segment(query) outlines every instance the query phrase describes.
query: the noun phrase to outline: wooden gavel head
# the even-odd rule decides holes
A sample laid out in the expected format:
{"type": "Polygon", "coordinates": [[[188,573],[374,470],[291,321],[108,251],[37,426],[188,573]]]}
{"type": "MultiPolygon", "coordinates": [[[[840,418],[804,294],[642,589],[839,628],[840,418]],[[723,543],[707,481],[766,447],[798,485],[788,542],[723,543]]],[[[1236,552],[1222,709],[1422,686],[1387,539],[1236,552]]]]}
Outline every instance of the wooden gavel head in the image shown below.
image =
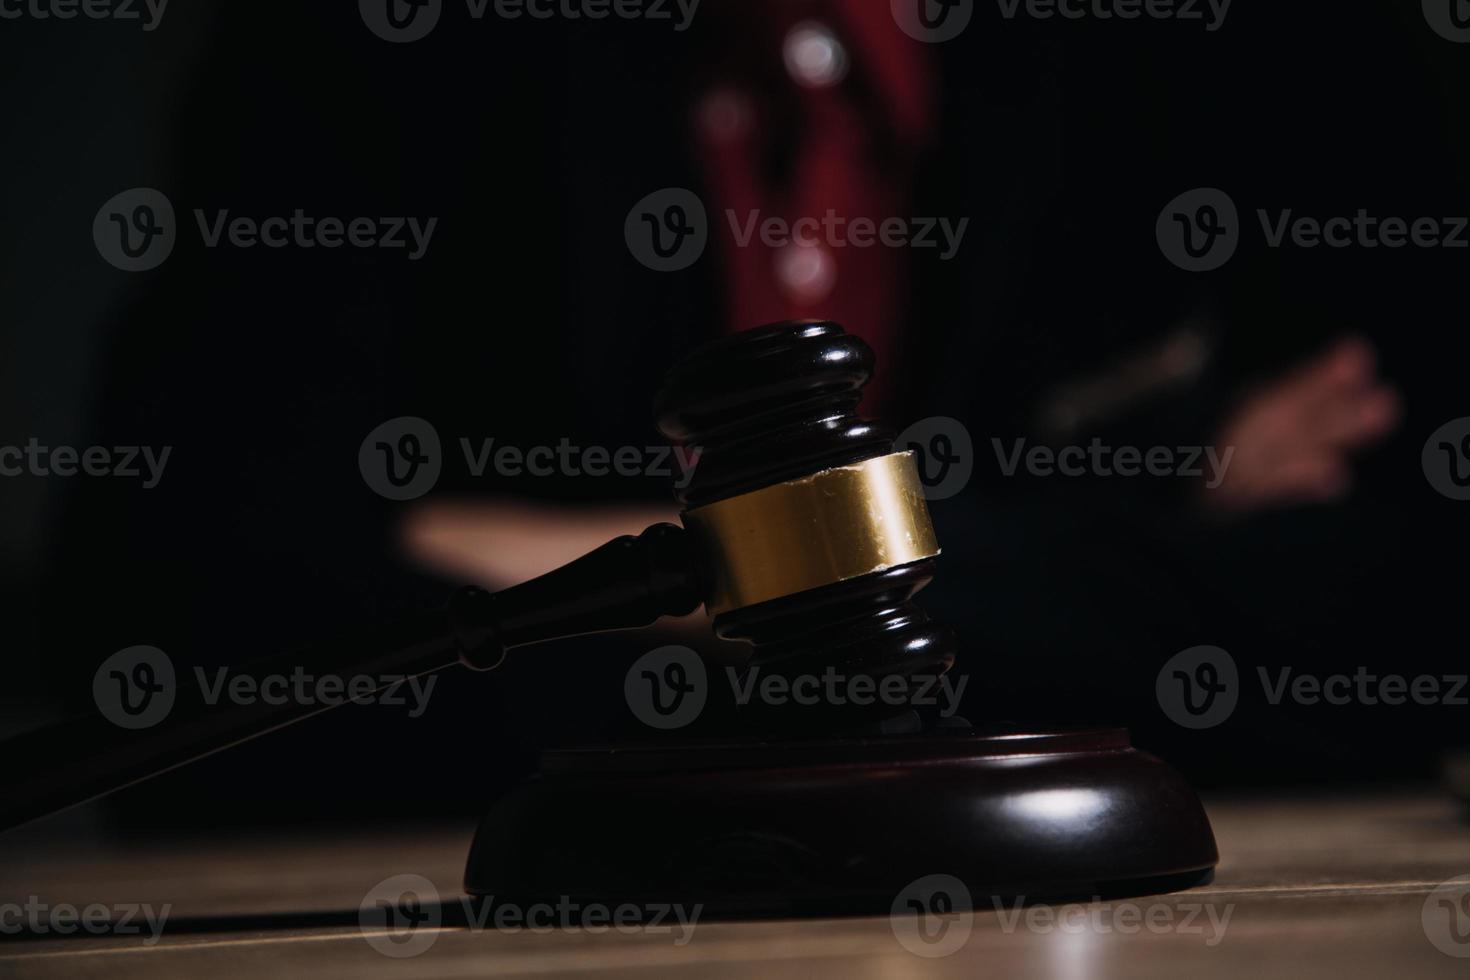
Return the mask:
{"type": "MultiPolygon", "coordinates": [[[[793,321],[743,332],[702,347],[674,367],[658,400],[659,427],[670,440],[698,451],[693,476],[679,495],[699,589],[718,636],[754,643],[753,661],[764,673],[798,677],[833,671],[847,678],[869,675],[876,684],[892,674],[936,677],[952,666],[956,644],[951,628],[931,622],[912,597],[932,579],[939,550],[912,453],[894,451],[892,430],[857,416],[861,393],[874,368],[874,353],[861,339],[826,321],[793,321]]],[[[804,724],[884,723],[895,709],[879,706],[800,712],[804,724]]]]}
{"type": "MultiPolygon", "coordinates": [[[[696,451],[694,473],[679,494],[684,529],[660,524],[635,537],[619,538],[570,565],[492,596],[472,589],[458,595],[450,610],[461,660],[478,669],[494,668],[510,648],[586,633],[643,626],[662,616],[688,614],[704,604],[720,637],[754,644],[752,666],[790,682],[835,676],[846,682],[866,681],[875,690],[912,690],[950,669],[956,644],[952,629],[929,621],[912,597],[932,579],[939,551],[912,453],[893,451],[893,432],[856,415],[875,358],[867,345],[829,321],[796,321],[746,331],[701,348],[674,367],[658,400],[659,427],[672,440],[696,451]],[[884,688],[885,677],[903,679],[884,688]]],[[[919,720],[905,701],[882,697],[871,704],[778,709],[752,702],[751,713],[770,716],[769,725],[831,731],[906,730],[919,720]]]]}

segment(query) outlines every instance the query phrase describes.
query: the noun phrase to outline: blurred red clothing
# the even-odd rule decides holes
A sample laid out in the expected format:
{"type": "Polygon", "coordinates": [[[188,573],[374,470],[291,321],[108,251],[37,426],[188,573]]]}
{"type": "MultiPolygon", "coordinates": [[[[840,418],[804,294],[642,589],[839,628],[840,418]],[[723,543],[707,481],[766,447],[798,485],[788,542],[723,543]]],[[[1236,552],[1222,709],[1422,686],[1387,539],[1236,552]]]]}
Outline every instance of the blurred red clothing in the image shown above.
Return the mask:
{"type": "Polygon", "coordinates": [[[880,411],[890,395],[904,325],[907,249],[884,244],[867,226],[880,229],[885,219],[907,218],[916,161],[934,129],[933,80],[927,47],[895,28],[887,4],[873,0],[743,0],[737,6],[720,8],[727,19],[713,33],[722,40],[699,90],[695,130],[710,195],[712,232],[730,295],[728,330],[738,330],[778,320],[809,317],[835,320],[873,346],[883,366],[868,391],[868,409],[880,411]],[[764,224],[779,219],[769,235],[764,224]]]}

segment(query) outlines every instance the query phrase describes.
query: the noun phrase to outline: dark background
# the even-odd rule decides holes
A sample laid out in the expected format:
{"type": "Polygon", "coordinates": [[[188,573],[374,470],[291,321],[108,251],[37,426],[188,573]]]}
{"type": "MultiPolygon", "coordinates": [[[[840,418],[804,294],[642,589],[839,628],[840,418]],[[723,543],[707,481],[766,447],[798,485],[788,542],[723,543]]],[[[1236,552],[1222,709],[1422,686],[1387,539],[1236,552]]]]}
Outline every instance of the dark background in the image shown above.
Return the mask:
{"type": "MultiPolygon", "coordinates": [[[[435,34],[412,45],[387,45],[365,29],[353,4],[177,4],[153,33],[115,22],[0,21],[0,74],[9,97],[0,121],[0,445],[172,445],[173,457],[157,490],[112,480],[0,479],[0,566],[5,726],[14,731],[87,706],[95,665],[126,645],[155,644],[182,666],[236,664],[440,600],[445,586],[400,560],[394,534],[405,509],[371,494],[356,468],[362,436],[392,416],[422,415],[447,439],[492,436],[518,444],[651,445],[657,380],[679,352],[726,329],[712,257],[677,275],[645,270],[622,242],[630,205],[661,186],[700,187],[687,144],[691,77],[721,39],[709,0],[689,33],[662,24],[472,21],[452,2],[435,34]],[[376,250],[205,249],[191,226],[161,269],[131,276],[103,262],[88,233],[100,203],[134,185],[162,189],[188,224],[195,207],[244,215],[439,216],[425,259],[376,250]]],[[[914,185],[915,213],[971,217],[971,230],[955,262],[916,252],[896,422],[953,415],[976,437],[979,474],[965,495],[932,505],[946,557],[925,606],[961,629],[971,722],[1119,722],[1203,787],[1431,778],[1443,749],[1463,741],[1465,708],[1267,706],[1253,682],[1229,723],[1197,734],[1169,723],[1154,700],[1153,677],[1169,655],[1198,643],[1224,646],[1252,679],[1258,664],[1314,672],[1464,673],[1464,510],[1425,481],[1419,451],[1431,432],[1466,409],[1465,250],[1269,249],[1252,233],[1224,270],[1196,276],[1169,265],[1153,239],[1163,203],[1193,186],[1226,188],[1250,224],[1257,206],[1311,215],[1449,216],[1470,213],[1463,104],[1470,50],[1435,36],[1414,3],[1301,8],[1236,0],[1221,31],[1175,22],[1007,22],[985,3],[963,37],[935,49],[942,81],[940,137],[914,185]],[[1350,333],[1370,339],[1404,404],[1398,432],[1359,459],[1353,493],[1342,503],[1276,509],[1227,523],[1197,517],[1180,487],[1000,478],[989,442],[1027,433],[1041,392],[1189,320],[1210,323],[1219,351],[1197,386],[1141,407],[1107,433],[1116,445],[1208,443],[1238,394],[1350,333]]],[[[621,701],[622,672],[652,641],[624,636],[523,653],[495,675],[444,674],[423,718],[396,707],[348,707],[113,798],[110,817],[136,827],[383,818],[409,813],[471,814],[527,771],[543,746],[640,735],[621,701]]],[[[478,481],[450,465],[436,492],[446,497],[518,493],[585,503],[667,495],[659,480],[478,481]]]]}

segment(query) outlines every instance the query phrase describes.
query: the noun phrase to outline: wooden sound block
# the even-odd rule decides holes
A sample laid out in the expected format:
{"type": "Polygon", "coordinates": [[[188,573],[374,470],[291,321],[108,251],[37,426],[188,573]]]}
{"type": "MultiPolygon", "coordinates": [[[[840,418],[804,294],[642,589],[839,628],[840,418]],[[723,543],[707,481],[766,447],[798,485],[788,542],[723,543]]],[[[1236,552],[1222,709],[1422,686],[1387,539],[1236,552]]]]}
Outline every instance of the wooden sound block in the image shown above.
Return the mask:
{"type": "Polygon", "coordinates": [[[548,752],[539,778],[501,798],[478,828],[465,874],[468,893],[523,905],[567,898],[582,903],[704,906],[704,916],[730,918],[887,913],[916,880],[937,874],[963,881],[974,904],[988,906],[991,899],[1050,899],[1159,893],[1206,882],[1218,858],[1211,826],[1196,796],[1180,776],[1158,759],[1134,749],[1122,729],[1072,732],[1005,733],[605,748],[548,752]]]}

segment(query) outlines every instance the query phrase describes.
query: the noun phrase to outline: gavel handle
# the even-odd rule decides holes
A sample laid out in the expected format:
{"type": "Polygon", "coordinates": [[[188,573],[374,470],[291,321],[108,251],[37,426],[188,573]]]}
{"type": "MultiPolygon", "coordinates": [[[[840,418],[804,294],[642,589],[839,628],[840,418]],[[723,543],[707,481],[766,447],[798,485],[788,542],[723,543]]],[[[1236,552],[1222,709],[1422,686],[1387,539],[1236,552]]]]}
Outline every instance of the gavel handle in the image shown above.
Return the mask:
{"type": "MultiPolygon", "coordinates": [[[[280,656],[231,673],[233,677],[307,676],[341,678],[344,692],[349,678],[417,677],[460,663],[478,670],[494,669],[512,648],[574,636],[647,626],[662,616],[691,614],[701,603],[683,530],[661,523],[638,535],[618,538],[560,569],[494,595],[472,587],[458,591],[445,609],[342,638],[328,647],[280,656]]],[[[180,683],[169,716],[154,726],[133,730],[119,728],[96,711],[0,742],[5,763],[0,778],[0,829],[5,829],[106,794],[319,713],[341,703],[286,699],[276,705],[260,698],[233,702],[225,690],[209,704],[198,684],[180,683]]],[[[375,683],[373,694],[399,682],[375,683]]]]}

